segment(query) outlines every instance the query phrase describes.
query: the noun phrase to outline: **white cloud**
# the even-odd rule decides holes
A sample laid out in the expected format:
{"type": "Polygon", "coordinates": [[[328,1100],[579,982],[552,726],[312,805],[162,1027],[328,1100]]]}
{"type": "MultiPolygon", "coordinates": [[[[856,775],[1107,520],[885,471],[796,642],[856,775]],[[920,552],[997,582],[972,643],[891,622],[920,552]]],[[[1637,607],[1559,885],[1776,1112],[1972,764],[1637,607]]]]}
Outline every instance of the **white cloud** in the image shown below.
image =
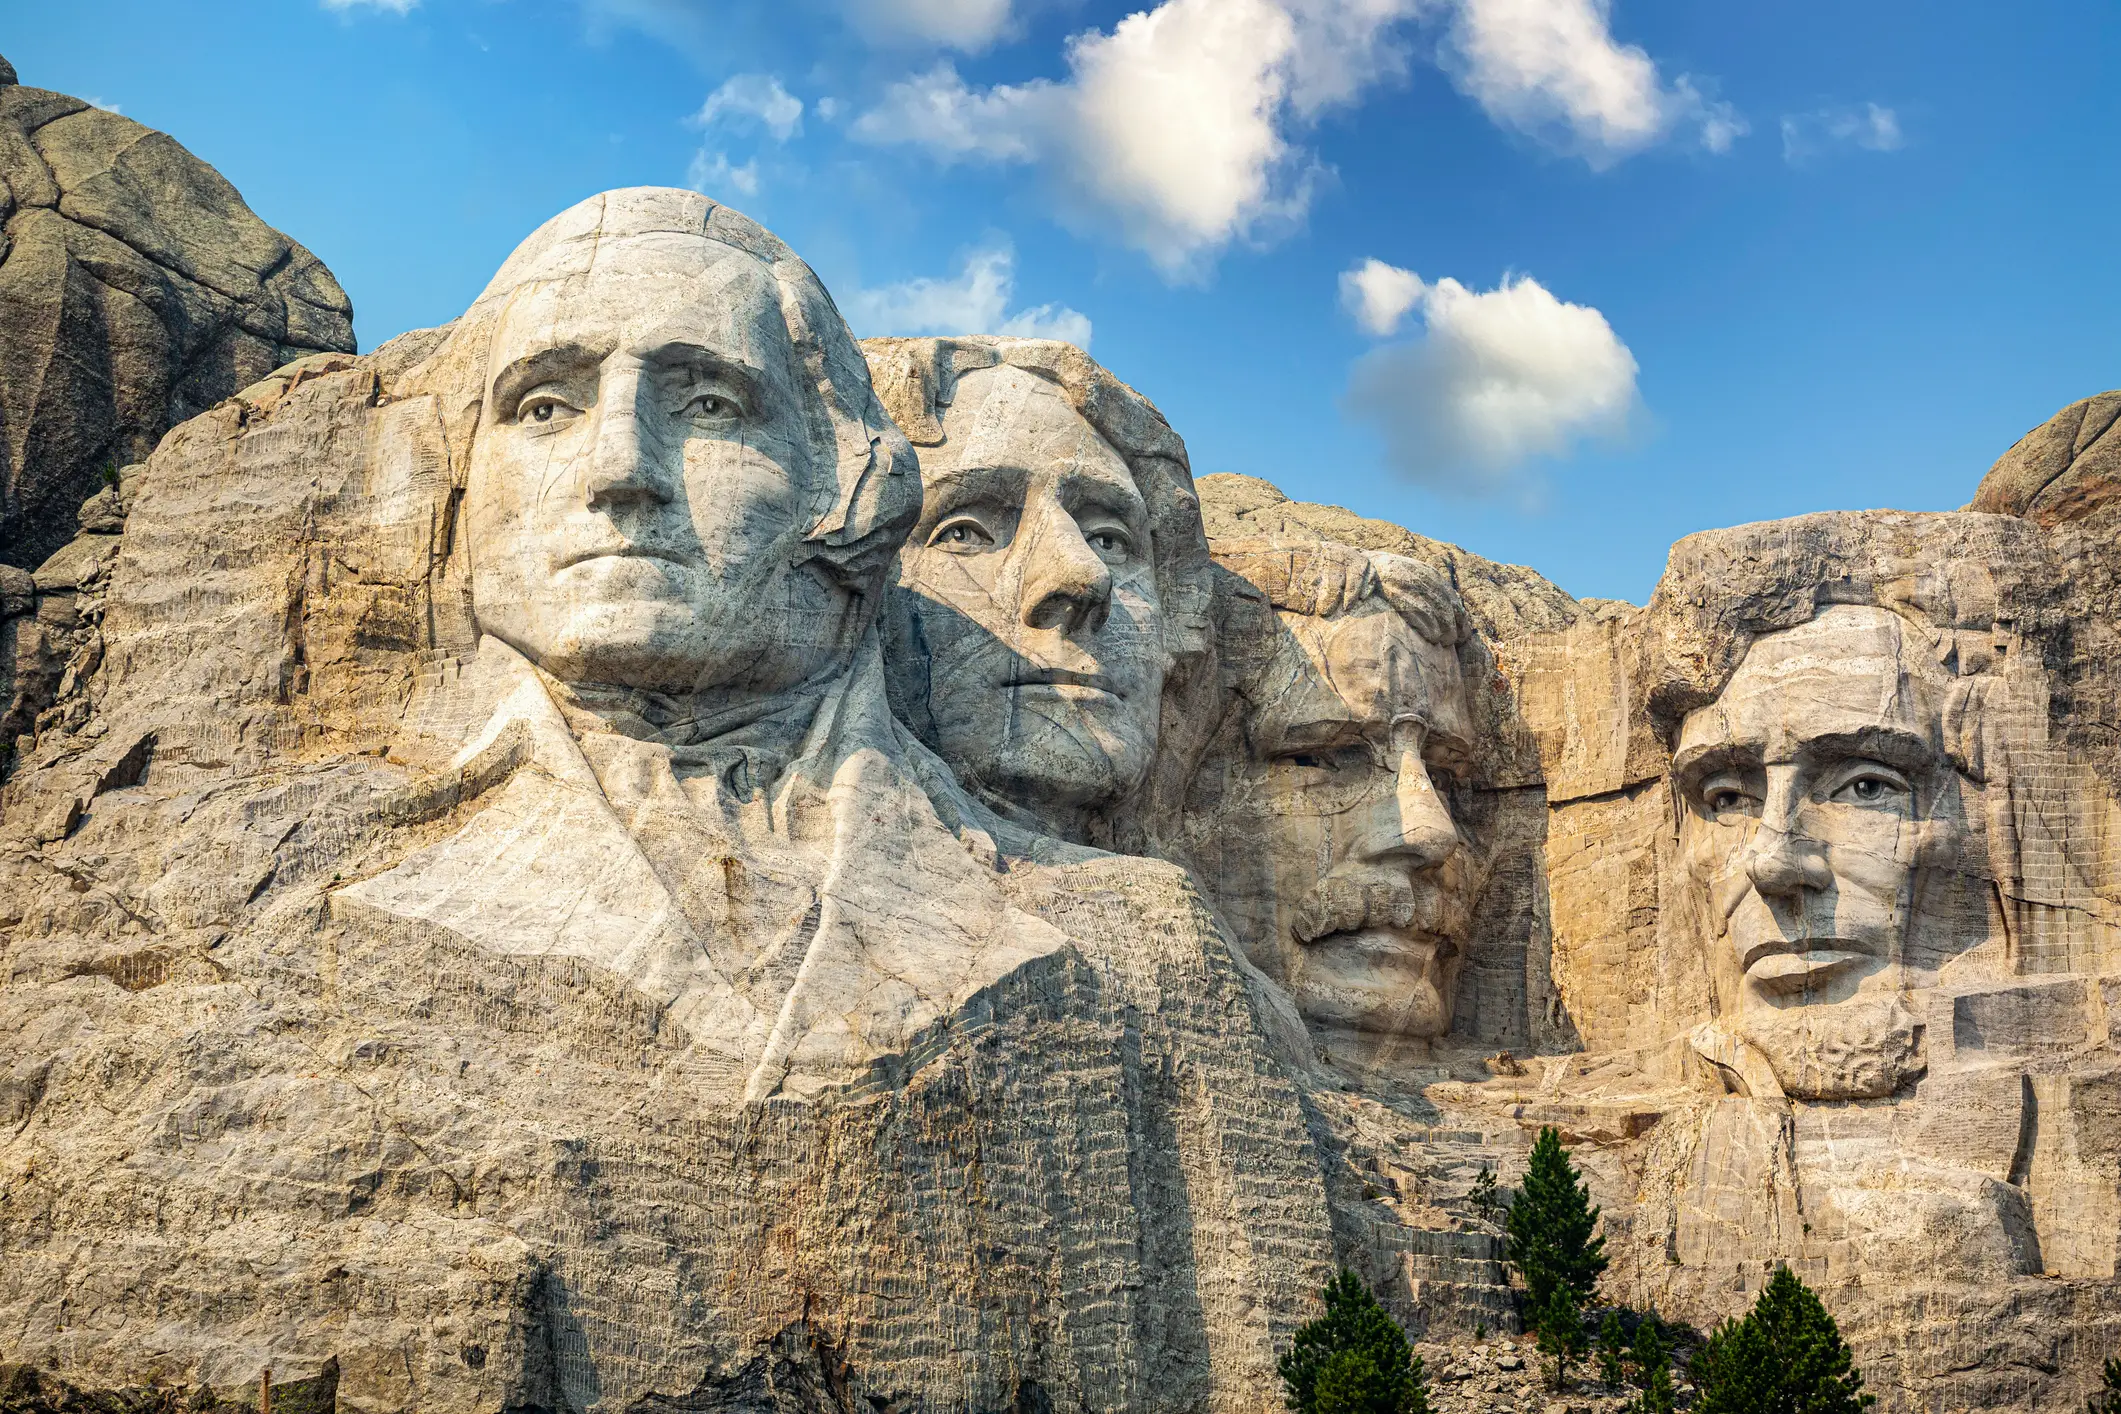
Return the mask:
{"type": "Polygon", "coordinates": [[[1012,0],[847,0],[847,14],[856,27],[873,40],[933,44],[976,54],[1013,29],[1012,0]]]}
{"type": "Polygon", "coordinates": [[[1596,169],[1687,130],[1710,152],[1723,153],[1748,127],[1731,106],[1708,98],[1688,75],[1665,83],[1651,57],[1638,46],[1616,43],[1609,30],[1609,0],[1458,0],[1447,52],[1455,82],[1498,123],[1580,155],[1596,169]]]}
{"type": "Polygon", "coordinates": [[[1290,120],[1345,100],[1396,65],[1398,52],[1380,41],[1363,51],[1362,41],[1411,11],[1420,0],[1167,0],[1155,9],[1126,16],[1111,30],[1080,33],[1067,43],[1068,79],[971,89],[947,62],[894,86],[853,125],[855,135],[870,142],[914,144],[947,161],[1037,163],[1053,182],[1064,215],[1077,224],[1109,226],[1174,279],[1194,276],[1231,241],[1262,236],[1303,214],[1315,165],[1287,136],[1290,120]]]}
{"type": "Polygon", "coordinates": [[[1904,138],[1896,111],[1870,101],[1860,107],[1846,106],[1829,107],[1802,114],[1785,115],[1781,121],[1784,157],[1792,165],[1800,165],[1826,146],[1844,144],[1875,152],[1891,152],[1904,146],[1904,138]]]}
{"type": "Polygon", "coordinates": [[[1420,302],[1428,287],[1415,273],[1371,257],[1361,265],[1340,274],[1339,285],[1342,305],[1365,331],[1379,337],[1388,336],[1395,332],[1404,318],[1420,302]]]}
{"type": "Polygon", "coordinates": [[[756,158],[739,166],[731,163],[726,154],[702,148],[695,153],[688,168],[686,184],[689,188],[718,199],[731,190],[748,197],[757,195],[759,188],[759,175],[756,158]]]}
{"type": "Polygon", "coordinates": [[[1534,279],[1520,275],[1487,292],[1470,290],[1452,278],[1421,285],[1417,300],[1426,332],[1415,341],[1372,350],[1353,365],[1346,410],[1379,429],[1392,466],[1417,482],[1460,494],[1491,495],[1529,487],[1521,468],[1536,458],[1562,455],[1584,438],[1621,436],[1639,407],[1636,359],[1596,308],[1559,301],[1534,279]]]}
{"type": "Polygon", "coordinates": [[[93,96],[86,96],[83,100],[95,108],[114,114],[123,114],[120,104],[108,102],[93,96]]]}
{"type": "Polygon", "coordinates": [[[850,321],[862,335],[995,334],[1064,340],[1088,349],[1093,331],[1089,318],[1068,307],[1050,303],[1010,313],[1007,308],[1014,291],[1014,253],[1005,243],[976,249],[965,256],[955,278],[922,277],[873,290],[858,290],[849,302],[850,321]]]}
{"type": "Polygon", "coordinates": [[[785,142],[800,133],[804,103],[787,92],[777,77],[754,73],[736,75],[721,85],[705,101],[692,121],[703,127],[720,125],[742,131],[763,127],[776,141],[785,142]]]}
{"type": "Polygon", "coordinates": [[[343,13],[362,8],[370,8],[381,11],[386,11],[402,16],[407,14],[419,4],[419,0],[320,0],[325,9],[343,13]]]}

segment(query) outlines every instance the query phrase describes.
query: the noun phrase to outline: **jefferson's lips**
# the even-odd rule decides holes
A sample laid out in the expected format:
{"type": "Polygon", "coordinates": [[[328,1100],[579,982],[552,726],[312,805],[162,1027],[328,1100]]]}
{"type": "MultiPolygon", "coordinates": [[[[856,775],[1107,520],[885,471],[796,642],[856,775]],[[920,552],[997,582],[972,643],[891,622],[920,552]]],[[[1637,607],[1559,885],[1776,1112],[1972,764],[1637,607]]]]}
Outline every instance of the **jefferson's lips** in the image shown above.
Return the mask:
{"type": "Polygon", "coordinates": [[[1016,673],[1002,683],[1005,688],[1036,687],[1068,687],[1094,690],[1116,697],[1124,696],[1112,679],[1101,673],[1083,673],[1057,669],[1026,669],[1016,673]]]}
{"type": "Polygon", "coordinates": [[[643,558],[657,560],[688,568],[690,561],[673,552],[650,546],[626,545],[584,551],[564,558],[557,563],[556,570],[562,570],[593,559],[604,558],[643,558]]]}

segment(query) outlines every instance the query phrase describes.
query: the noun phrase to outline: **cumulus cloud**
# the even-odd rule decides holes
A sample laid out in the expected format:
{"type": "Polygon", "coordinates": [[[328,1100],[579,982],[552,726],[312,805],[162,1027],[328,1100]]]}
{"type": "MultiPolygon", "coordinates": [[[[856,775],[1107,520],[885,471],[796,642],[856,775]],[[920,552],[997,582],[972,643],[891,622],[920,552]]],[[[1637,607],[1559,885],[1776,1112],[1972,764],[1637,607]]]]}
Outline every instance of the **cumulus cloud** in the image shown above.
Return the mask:
{"type": "Polygon", "coordinates": [[[747,197],[757,195],[760,188],[758,166],[755,158],[740,165],[732,164],[726,154],[703,148],[695,152],[688,168],[686,184],[689,188],[719,199],[731,190],[747,197]]]}
{"type": "Polygon", "coordinates": [[[1696,80],[1684,75],[1668,83],[1643,48],[1616,42],[1609,29],[1609,0],[1457,0],[1446,51],[1455,82],[1499,124],[1576,154],[1598,169],[1674,135],[1689,134],[1710,152],[1722,153],[1749,129],[1733,108],[1704,94],[1696,80]]]}
{"type": "Polygon", "coordinates": [[[1427,286],[1415,273],[1373,258],[1339,276],[1342,305],[1365,331],[1382,338],[1394,334],[1407,314],[1413,310],[1427,291],[1427,286]]]}
{"type": "Polygon", "coordinates": [[[1153,9],[1128,15],[1109,31],[1087,31],[1068,41],[1068,78],[973,89],[948,62],[893,86],[851,129],[866,142],[918,145],[945,161],[1037,164],[1052,181],[1064,216],[1079,225],[1110,228],[1172,278],[1191,278],[1233,240],[1265,237],[1303,215],[1317,164],[1291,138],[1292,125],[1356,94],[1403,64],[1403,52],[1384,35],[1388,26],[1416,12],[1424,0],[1167,0],[1153,9]]]}
{"type": "Polygon", "coordinates": [[[1011,0],[847,0],[847,13],[854,26],[871,39],[888,43],[911,43],[937,45],[971,53],[981,52],[1014,28],[1011,0]]]}
{"type": "Polygon", "coordinates": [[[1087,349],[1093,336],[1090,319],[1069,307],[1049,303],[1009,313],[1008,306],[1014,292],[1014,253],[1005,243],[976,249],[963,257],[957,275],[947,278],[922,277],[877,289],[858,290],[849,302],[850,321],[863,336],[995,334],[1064,340],[1087,349]]]}
{"type": "Polygon", "coordinates": [[[1828,146],[1846,145],[1873,152],[1891,152],[1904,146],[1904,138],[1896,111],[1870,101],[1860,107],[1842,106],[1822,108],[1808,113],[1787,115],[1781,119],[1784,157],[1792,166],[1800,165],[1828,146]]]}
{"type": "Polygon", "coordinates": [[[1586,438],[1613,438],[1624,434],[1639,406],[1636,359],[1596,308],[1561,301],[1529,276],[1510,277],[1493,290],[1477,292],[1448,277],[1429,285],[1411,273],[1374,261],[1355,273],[1358,308],[1367,309],[1368,291],[1384,291],[1381,313],[1411,287],[1418,292],[1399,316],[1418,308],[1425,328],[1420,338],[1372,350],[1354,364],[1345,401],[1349,414],[1377,428],[1392,466],[1417,482],[1457,494],[1483,496],[1528,489],[1524,467],[1536,459],[1562,455],[1586,438]],[[1373,265],[1393,274],[1360,282],[1373,265]]]}
{"type": "Polygon", "coordinates": [[[708,97],[692,120],[702,127],[723,126],[740,132],[764,128],[776,141],[784,142],[801,133],[804,104],[784,88],[777,77],[754,73],[737,75],[726,81],[708,97]]]}

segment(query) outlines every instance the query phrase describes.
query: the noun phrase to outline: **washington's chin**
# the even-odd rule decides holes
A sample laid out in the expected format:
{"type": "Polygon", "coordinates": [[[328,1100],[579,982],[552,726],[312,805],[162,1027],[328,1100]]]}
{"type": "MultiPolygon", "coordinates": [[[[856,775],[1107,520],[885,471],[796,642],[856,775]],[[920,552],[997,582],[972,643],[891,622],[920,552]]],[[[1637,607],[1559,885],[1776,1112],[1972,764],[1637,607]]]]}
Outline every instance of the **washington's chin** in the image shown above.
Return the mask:
{"type": "Polygon", "coordinates": [[[1300,1013],[1314,1025],[1381,1036],[1434,1037],[1449,1031],[1453,1000],[1444,992],[1444,960],[1457,951],[1449,940],[1388,929],[1370,929],[1332,934],[1299,947],[1292,990],[1300,1013]]]}

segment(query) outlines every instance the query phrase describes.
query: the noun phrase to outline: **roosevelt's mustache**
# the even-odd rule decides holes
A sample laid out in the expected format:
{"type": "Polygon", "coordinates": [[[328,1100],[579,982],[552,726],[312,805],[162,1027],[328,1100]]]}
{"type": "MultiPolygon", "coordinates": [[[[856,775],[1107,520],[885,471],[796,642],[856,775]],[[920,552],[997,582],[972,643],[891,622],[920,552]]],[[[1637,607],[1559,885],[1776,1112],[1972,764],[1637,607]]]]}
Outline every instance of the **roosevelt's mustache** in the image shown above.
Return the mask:
{"type": "Polygon", "coordinates": [[[1329,874],[1298,905],[1291,924],[1294,936],[1306,944],[1336,933],[1381,929],[1408,930],[1422,913],[1422,899],[1406,875],[1381,871],[1348,871],[1329,874]]]}

